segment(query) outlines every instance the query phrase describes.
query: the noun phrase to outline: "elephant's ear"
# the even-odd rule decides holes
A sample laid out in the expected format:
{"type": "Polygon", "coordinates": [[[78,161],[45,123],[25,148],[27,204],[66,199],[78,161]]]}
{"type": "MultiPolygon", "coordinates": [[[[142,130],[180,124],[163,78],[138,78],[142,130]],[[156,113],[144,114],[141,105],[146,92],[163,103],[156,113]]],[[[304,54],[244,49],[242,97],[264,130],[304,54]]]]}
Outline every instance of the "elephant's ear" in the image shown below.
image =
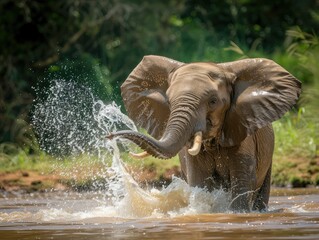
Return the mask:
{"type": "Polygon", "coordinates": [[[131,73],[121,87],[121,91],[124,104],[129,116],[136,124],[138,126],[146,129],[148,133],[157,139],[161,137],[164,131],[170,112],[166,94],[166,91],[168,87],[168,81],[170,72],[174,69],[182,65],[183,63],[167,58],[160,56],[149,55],[144,57],[131,73]]]}
{"type": "Polygon", "coordinates": [[[223,63],[218,65],[233,73],[237,76],[233,84],[233,89],[231,106],[225,117],[224,124],[220,139],[221,146],[233,146],[238,144],[248,136],[253,134],[256,130],[263,127],[280,118],[295,105],[301,91],[301,82],[298,80],[282,67],[271,60],[258,58],[256,59],[248,59],[227,63],[223,63]]]}

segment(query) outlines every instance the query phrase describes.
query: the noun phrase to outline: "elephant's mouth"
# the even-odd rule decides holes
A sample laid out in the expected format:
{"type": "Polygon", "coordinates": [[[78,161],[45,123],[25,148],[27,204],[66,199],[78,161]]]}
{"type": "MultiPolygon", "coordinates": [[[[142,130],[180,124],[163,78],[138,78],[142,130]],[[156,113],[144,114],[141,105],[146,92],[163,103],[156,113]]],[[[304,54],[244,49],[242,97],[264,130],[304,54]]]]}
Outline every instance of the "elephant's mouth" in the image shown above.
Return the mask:
{"type": "Polygon", "coordinates": [[[215,137],[211,137],[213,138],[204,139],[202,143],[202,145],[203,145],[205,149],[210,148],[216,146],[217,146],[217,138],[215,137]]]}
{"type": "Polygon", "coordinates": [[[218,122],[214,122],[209,118],[207,118],[206,121],[206,130],[207,131],[203,132],[203,142],[209,142],[214,141],[218,138],[221,128],[220,123],[218,122]]]}
{"type": "MultiPolygon", "coordinates": [[[[205,136],[204,134],[201,142],[201,146],[199,148],[203,147],[205,149],[211,148],[212,147],[217,146],[218,140],[217,142],[217,138],[216,136],[212,137],[211,136],[209,137],[210,136],[203,137],[205,136]]],[[[188,146],[191,148],[188,149],[192,148],[190,146],[194,146],[195,138],[196,137],[192,137],[188,142],[188,146]]]]}
{"type": "Polygon", "coordinates": [[[219,127],[210,120],[212,119],[207,118],[206,121],[206,131],[201,132],[196,132],[189,140],[189,146],[188,153],[194,156],[198,154],[203,145],[205,150],[206,149],[210,147],[216,146],[218,141],[217,142],[218,137],[219,127]]]}
{"type": "Polygon", "coordinates": [[[197,155],[202,147],[202,145],[205,149],[209,147],[215,146],[217,143],[218,134],[218,130],[219,128],[213,125],[210,120],[207,120],[207,124],[206,129],[208,130],[204,132],[200,131],[196,132],[192,138],[187,142],[189,142],[189,146],[192,146],[188,149],[188,153],[193,156],[197,155]]]}

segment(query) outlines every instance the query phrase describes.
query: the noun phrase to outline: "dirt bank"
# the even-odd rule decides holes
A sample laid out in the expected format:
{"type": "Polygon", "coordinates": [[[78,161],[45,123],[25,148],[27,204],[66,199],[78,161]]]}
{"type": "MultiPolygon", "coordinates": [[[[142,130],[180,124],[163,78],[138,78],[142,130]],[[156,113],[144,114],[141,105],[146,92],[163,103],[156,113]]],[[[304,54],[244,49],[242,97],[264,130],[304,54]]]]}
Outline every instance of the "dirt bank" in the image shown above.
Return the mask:
{"type": "Polygon", "coordinates": [[[33,171],[16,171],[14,172],[0,173],[0,189],[3,191],[10,191],[8,192],[17,191],[26,192],[43,191],[51,189],[60,190],[65,190],[69,187],[63,184],[62,185],[63,179],[57,175],[51,174],[43,174],[33,171]]]}
{"type": "MultiPolygon", "coordinates": [[[[29,193],[39,191],[59,191],[74,190],[78,191],[89,190],[93,189],[96,182],[104,180],[102,179],[97,179],[93,180],[90,178],[83,179],[80,172],[78,177],[74,177],[70,178],[66,177],[59,173],[45,174],[34,171],[27,170],[23,171],[19,171],[0,173],[0,191],[11,192],[24,192],[29,193]]],[[[174,167],[170,169],[168,169],[163,173],[159,177],[155,169],[146,168],[137,170],[130,168],[130,171],[135,180],[141,184],[141,186],[151,186],[160,187],[169,184],[171,181],[172,175],[176,176],[180,176],[180,171],[178,167],[174,167]]]]}
{"type": "MultiPolygon", "coordinates": [[[[15,191],[24,192],[47,191],[57,191],[74,190],[79,191],[92,190],[97,181],[106,182],[104,178],[94,179],[93,181],[94,174],[89,175],[83,179],[83,170],[78,172],[78,176],[68,177],[58,172],[47,173],[45,174],[40,172],[27,170],[21,170],[17,171],[0,173],[0,191],[10,192],[15,191]]],[[[319,185],[319,158],[317,157],[310,161],[305,159],[298,158],[294,159],[282,159],[279,161],[274,161],[272,179],[272,185],[275,187],[290,187],[294,188],[298,187],[317,186],[319,185]]],[[[180,176],[180,168],[177,166],[173,166],[160,173],[158,171],[154,165],[138,168],[133,166],[129,166],[128,169],[135,180],[141,184],[141,186],[150,186],[161,187],[166,185],[171,182],[172,175],[176,176],[180,176]]],[[[101,184],[98,186],[106,186],[101,184]]]]}

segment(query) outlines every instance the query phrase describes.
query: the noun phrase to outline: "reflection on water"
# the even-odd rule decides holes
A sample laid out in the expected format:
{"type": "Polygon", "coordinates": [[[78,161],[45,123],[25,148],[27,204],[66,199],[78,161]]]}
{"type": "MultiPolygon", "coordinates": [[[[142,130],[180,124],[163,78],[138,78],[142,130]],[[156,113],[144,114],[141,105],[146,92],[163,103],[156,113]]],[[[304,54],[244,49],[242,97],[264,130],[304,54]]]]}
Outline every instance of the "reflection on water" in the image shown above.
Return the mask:
{"type": "Polygon", "coordinates": [[[319,189],[281,190],[275,190],[270,200],[270,211],[266,213],[251,213],[247,214],[231,213],[216,213],[202,214],[175,210],[174,216],[160,214],[144,217],[120,217],[118,209],[108,203],[103,193],[51,193],[14,196],[3,196],[0,200],[0,223],[1,239],[127,239],[161,239],[165,238],[174,239],[232,239],[236,238],[245,239],[256,237],[260,239],[319,239],[319,189]]]}

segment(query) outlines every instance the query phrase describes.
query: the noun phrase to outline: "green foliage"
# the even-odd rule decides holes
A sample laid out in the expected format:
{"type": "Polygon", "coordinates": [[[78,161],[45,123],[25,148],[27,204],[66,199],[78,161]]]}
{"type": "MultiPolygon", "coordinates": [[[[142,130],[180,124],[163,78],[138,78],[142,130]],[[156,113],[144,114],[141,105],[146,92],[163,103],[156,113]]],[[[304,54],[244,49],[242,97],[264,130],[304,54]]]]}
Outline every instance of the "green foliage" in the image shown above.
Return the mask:
{"type": "Polygon", "coordinates": [[[252,45],[256,40],[262,43],[264,50],[268,51],[272,51],[282,44],[282,42],[285,37],[285,31],[290,27],[298,25],[305,31],[318,31],[318,2],[314,0],[297,1],[277,0],[245,0],[233,1],[229,0],[223,1],[216,1],[212,0],[204,1],[196,1],[194,0],[185,5],[185,9],[182,16],[187,19],[194,18],[201,22],[208,31],[214,31],[222,34],[227,41],[231,41],[245,43],[240,45],[252,45]]]}
{"type": "Polygon", "coordinates": [[[273,123],[274,130],[276,138],[275,139],[276,153],[275,151],[276,156],[293,157],[307,157],[312,158],[317,155],[317,144],[319,139],[317,135],[317,123],[313,122],[309,120],[305,117],[307,109],[303,107],[299,109],[297,113],[290,113],[286,114],[283,118],[273,123]]]}
{"type": "MultiPolygon", "coordinates": [[[[110,71],[105,65],[101,65],[97,59],[88,54],[83,54],[76,59],[70,60],[66,59],[62,59],[48,67],[47,74],[42,81],[40,81],[42,85],[48,86],[54,80],[61,79],[67,81],[75,82],[88,88],[89,88],[94,96],[104,101],[110,101],[112,94],[113,88],[112,90],[111,82],[110,71]]],[[[39,91],[38,95],[45,92],[44,91],[39,91]]]]}
{"type": "MultiPolygon", "coordinates": [[[[31,170],[40,171],[48,168],[48,166],[52,165],[55,160],[51,157],[40,151],[35,154],[30,153],[27,149],[22,149],[18,146],[12,143],[2,143],[0,146],[0,172],[10,172],[20,170],[31,170]]],[[[53,167],[49,167],[50,169],[53,167]]]]}
{"type": "Polygon", "coordinates": [[[294,187],[303,187],[309,184],[318,185],[319,173],[318,165],[319,147],[319,111],[318,107],[319,103],[319,72],[318,68],[319,52],[318,38],[315,34],[311,34],[304,32],[299,28],[295,28],[287,31],[287,42],[289,42],[288,49],[289,55],[283,55],[282,59],[293,59],[298,64],[287,64],[288,68],[294,69],[294,72],[303,76],[304,83],[303,92],[299,104],[299,108],[297,112],[290,112],[283,118],[273,124],[276,137],[276,141],[275,160],[273,166],[273,183],[280,185],[287,185],[288,182],[294,187]]]}
{"type": "Polygon", "coordinates": [[[304,81],[306,83],[317,85],[319,84],[319,82],[315,76],[319,76],[319,70],[317,66],[319,58],[318,54],[319,52],[319,39],[317,35],[308,33],[301,30],[300,27],[296,27],[287,31],[287,38],[285,42],[289,44],[287,50],[287,51],[290,56],[293,56],[298,59],[299,65],[301,71],[305,72],[305,76],[304,81]]]}

